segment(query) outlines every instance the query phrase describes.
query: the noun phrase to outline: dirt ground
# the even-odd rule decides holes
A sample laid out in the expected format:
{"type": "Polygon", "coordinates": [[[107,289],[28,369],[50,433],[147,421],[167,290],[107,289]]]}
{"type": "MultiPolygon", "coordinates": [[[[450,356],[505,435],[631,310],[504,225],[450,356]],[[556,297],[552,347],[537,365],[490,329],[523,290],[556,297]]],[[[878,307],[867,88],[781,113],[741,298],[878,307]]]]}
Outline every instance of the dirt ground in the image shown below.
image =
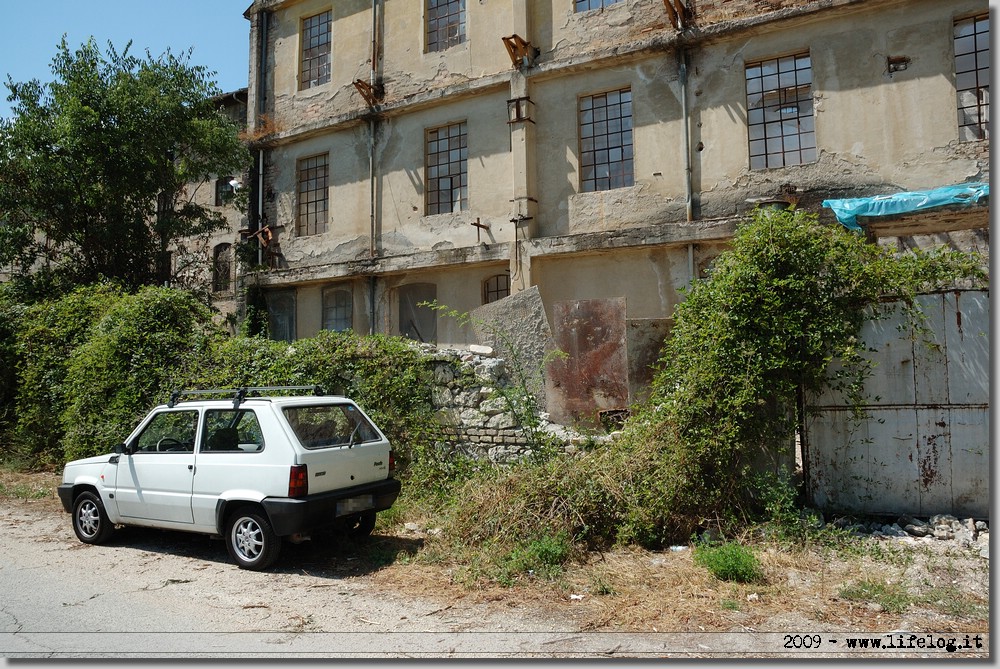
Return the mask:
{"type": "MultiPolygon", "coordinates": [[[[791,634],[849,632],[864,634],[902,633],[952,635],[989,634],[990,562],[975,549],[962,548],[953,542],[928,539],[866,539],[847,551],[813,547],[790,552],[755,546],[767,577],[763,583],[745,584],[720,581],[694,562],[691,549],[657,552],[625,548],[591,555],[585,564],[572,565],[554,580],[530,580],[508,588],[474,576],[466,565],[452,563],[435,547],[441,536],[432,528],[412,528],[378,528],[364,551],[350,556],[337,546],[288,547],[281,559],[289,569],[307,558],[311,569],[320,559],[325,569],[341,571],[343,578],[424,602],[436,610],[509,612],[569,621],[576,630],[606,632],[779,632],[791,634]],[[378,555],[378,565],[360,565],[378,555]]],[[[68,531],[69,519],[54,496],[59,474],[14,474],[0,469],[0,504],[13,504],[45,515],[60,514],[68,531]]]]}

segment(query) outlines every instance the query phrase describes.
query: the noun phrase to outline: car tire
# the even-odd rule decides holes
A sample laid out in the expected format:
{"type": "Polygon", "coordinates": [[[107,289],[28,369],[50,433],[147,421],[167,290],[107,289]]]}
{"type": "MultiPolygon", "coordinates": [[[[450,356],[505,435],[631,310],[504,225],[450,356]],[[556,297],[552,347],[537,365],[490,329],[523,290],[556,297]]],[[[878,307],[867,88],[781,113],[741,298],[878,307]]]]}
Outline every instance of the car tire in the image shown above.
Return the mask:
{"type": "Polygon", "coordinates": [[[89,544],[99,544],[108,540],[114,532],[114,525],[110,522],[103,504],[99,496],[92,492],[86,491],[79,494],[73,504],[72,523],[75,534],[82,543],[89,544]]]}
{"type": "Polygon", "coordinates": [[[281,539],[275,534],[269,521],[260,510],[249,507],[243,507],[230,516],[226,528],[225,540],[228,553],[240,568],[255,571],[267,570],[277,560],[281,547],[281,539]]]}
{"type": "Polygon", "coordinates": [[[365,511],[347,520],[346,527],[347,534],[352,538],[359,539],[369,536],[374,529],[376,522],[376,511],[365,511]]]}

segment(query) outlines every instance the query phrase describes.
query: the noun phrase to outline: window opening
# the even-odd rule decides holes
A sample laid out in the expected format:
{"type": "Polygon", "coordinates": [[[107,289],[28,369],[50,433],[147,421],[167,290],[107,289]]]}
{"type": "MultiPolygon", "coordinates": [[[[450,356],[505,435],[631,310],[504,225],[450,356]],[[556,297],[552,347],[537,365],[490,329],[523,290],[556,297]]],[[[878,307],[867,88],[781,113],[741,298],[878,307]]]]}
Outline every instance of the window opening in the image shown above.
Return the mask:
{"type": "Polygon", "coordinates": [[[232,183],[235,179],[231,176],[225,176],[216,180],[215,187],[215,206],[222,206],[230,202],[235,194],[235,189],[232,183]]]}
{"type": "Polygon", "coordinates": [[[231,289],[232,267],[232,249],[231,244],[223,243],[215,246],[213,253],[213,290],[216,292],[228,291],[231,289]]]}
{"type": "Polygon", "coordinates": [[[417,283],[400,286],[398,290],[399,302],[399,327],[400,335],[420,342],[431,343],[436,343],[437,311],[427,306],[421,306],[421,303],[428,303],[436,301],[436,285],[431,283],[417,283]]]}
{"type": "Polygon", "coordinates": [[[135,450],[143,452],[193,452],[198,418],[198,411],[185,410],[183,411],[167,411],[156,414],[136,439],[135,450]]]}
{"type": "Polygon", "coordinates": [[[956,84],[958,104],[959,141],[969,141],[989,138],[989,102],[990,50],[989,16],[984,15],[955,22],[954,37],[956,84]]]}
{"type": "Polygon", "coordinates": [[[467,160],[468,156],[466,123],[462,122],[440,128],[428,130],[426,134],[426,211],[428,215],[461,211],[468,208],[468,183],[467,160]]]}
{"type": "Polygon", "coordinates": [[[328,330],[339,331],[351,330],[353,325],[353,312],[352,295],[350,291],[342,288],[325,288],[322,293],[323,323],[323,328],[328,330]]]}
{"type": "Polygon", "coordinates": [[[817,158],[811,85],[811,59],[808,52],[794,55],[760,61],[746,65],[747,115],[750,169],[758,169],[796,165],[815,162],[817,158]]]}
{"type": "Polygon", "coordinates": [[[266,299],[268,315],[268,322],[270,338],[277,341],[293,342],[296,337],[295,317],[296,303],[294,291],[276,291],[266,293],[266,299]]]}
{"type": "Polygon", "coordinates": [[[320,14],[304,19],[302,23],[301,40],[302,47],[301,58],[300,90],[330,82],[331,30],[331,12],[327,11],[320,14]]]}
{"type": "Polygon", "coordinates": [[[326,229],[328,202],[328,155],[322,155],[298,160],[298,212],[296,233],[301,236],[323,233],[326,229]]]}
{"type": "Polygon", "coordinates": [[[483,303],[487,304],[501,299],[510,295],[510,277],[509,272],[492,276],[486,279],[483,284],[483,303]]]}
{"type": "Polygon", "coordinates": [[[459,44],[465,42],[466,30],[466,0],[428,0],[427,7],[427,52],[442,51],[459,44]]]}
{"type": "Polygon", "coordinates": [[[601,191],[634,185],[633,164],[632,99],[630,87],[619,90],[580,98],[578,112],[580,140],[580,187],[583,192],[601,191]]]}
{"type": "Polygon", "coordinates": [[[575,0],[575,12],[583,12],[596,9],[600,9],[620,2],[623,0],[575,0]]]}

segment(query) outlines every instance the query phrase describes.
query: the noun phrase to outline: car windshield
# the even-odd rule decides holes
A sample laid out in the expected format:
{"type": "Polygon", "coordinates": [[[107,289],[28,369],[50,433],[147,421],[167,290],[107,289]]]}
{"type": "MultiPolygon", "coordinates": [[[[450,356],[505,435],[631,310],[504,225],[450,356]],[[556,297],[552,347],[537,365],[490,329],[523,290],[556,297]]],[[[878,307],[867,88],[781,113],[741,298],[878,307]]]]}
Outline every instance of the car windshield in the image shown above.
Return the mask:
{"type": "Polygon", "coordinates": [[[288,423],[303,446],[308,449],[313,449],[333,446],[350,445],[381,439],[379,433],[357,408],[348,404],[288,407],[283,410],[288,423]]]}

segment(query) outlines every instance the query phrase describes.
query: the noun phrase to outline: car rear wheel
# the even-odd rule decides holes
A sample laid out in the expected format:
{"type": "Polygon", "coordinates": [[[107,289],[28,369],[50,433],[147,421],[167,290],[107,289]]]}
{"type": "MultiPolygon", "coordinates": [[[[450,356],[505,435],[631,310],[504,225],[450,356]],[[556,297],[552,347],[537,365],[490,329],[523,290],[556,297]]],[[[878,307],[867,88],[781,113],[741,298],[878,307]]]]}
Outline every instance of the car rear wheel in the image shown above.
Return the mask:
{"type": "Polygon", "coordinates": [[[346,528],[347,534],[353,538],[359,539],[369,536],[374,529],[376,522],[376,511],[365,511],[348,519],[346,523],[346,528]]]}
{"type": "Polygon", "coordinates": [[[100,497],[92,492],[83,492],[77,497],[73,507],[73,530],[80,541],[86,544],[99,544],[105,542],[114,533],[114,526],[109,520],[100,497]]]}
{"type": "Polygon", "coordinates": [[[228,552],[240,568],[257,571],[265,570],[277,560],[281,547],[281,540],[274,532],[270,523],[263,513],[250,507],[243,507],[230,516],[226,531],[226,544],[228,552]]]}

